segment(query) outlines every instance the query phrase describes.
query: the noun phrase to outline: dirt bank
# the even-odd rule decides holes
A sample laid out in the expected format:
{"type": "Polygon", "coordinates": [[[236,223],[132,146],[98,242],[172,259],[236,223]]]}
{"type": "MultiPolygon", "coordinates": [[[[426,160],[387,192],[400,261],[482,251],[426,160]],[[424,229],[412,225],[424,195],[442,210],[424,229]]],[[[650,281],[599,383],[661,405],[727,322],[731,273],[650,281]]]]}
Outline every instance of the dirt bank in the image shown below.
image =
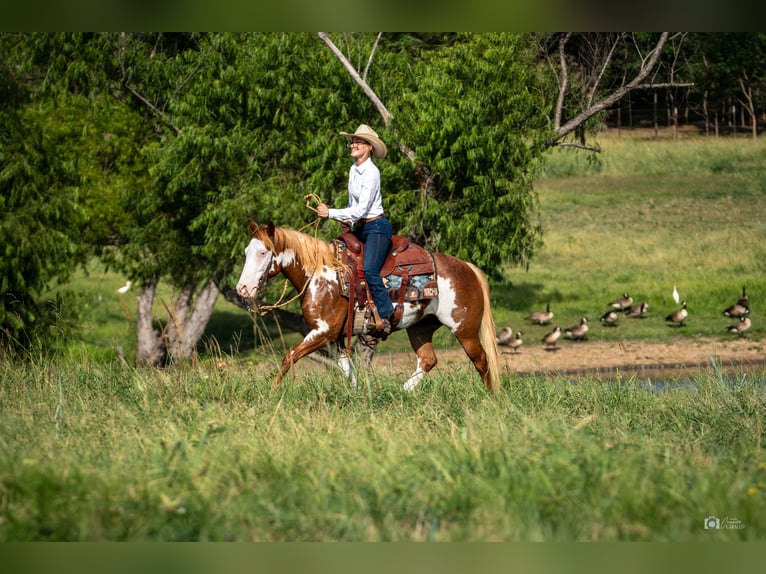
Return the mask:
{"type": "MultiPolygon", "coordinates": [[[[744,339],[722,340],[681,338],[666,342],[652,342],[637,340],[615,342],[589,341],[573,342],[566,340],[561,341],[556,350],[547,350],[538,342],[524,345],[518,353],[512,353],[506,348],[500,347],[502,372],[521,373],[544,372],[580,372],[638,368],[645,369],[678,367],[682,365],[695,367],[710,365],[712,359],[725,366],[734,365],[759,365],[766,361],[763,342],[744,339]]],[[[413,353],[386,353],[383,345],[375,359],[375,367],[410,373],[414,370],[416,359],[413,353]]],[[[436,368],[440,370],[471,364],[462,349],[437,350],[438,364],[436,368]]]]}

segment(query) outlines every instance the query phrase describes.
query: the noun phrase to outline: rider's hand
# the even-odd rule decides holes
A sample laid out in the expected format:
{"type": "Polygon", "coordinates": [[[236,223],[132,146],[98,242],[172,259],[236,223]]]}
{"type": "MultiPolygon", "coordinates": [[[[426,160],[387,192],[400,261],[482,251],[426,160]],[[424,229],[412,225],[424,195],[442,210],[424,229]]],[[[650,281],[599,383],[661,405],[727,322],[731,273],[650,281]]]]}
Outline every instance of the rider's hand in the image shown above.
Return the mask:
{"type": "Polygon", "coordinates": [[[319,217],[324,218],[328,217],[329,215],[329,209],[327,205],[323,203],[319,203],[317,207],[317,213],[319,217]]]}

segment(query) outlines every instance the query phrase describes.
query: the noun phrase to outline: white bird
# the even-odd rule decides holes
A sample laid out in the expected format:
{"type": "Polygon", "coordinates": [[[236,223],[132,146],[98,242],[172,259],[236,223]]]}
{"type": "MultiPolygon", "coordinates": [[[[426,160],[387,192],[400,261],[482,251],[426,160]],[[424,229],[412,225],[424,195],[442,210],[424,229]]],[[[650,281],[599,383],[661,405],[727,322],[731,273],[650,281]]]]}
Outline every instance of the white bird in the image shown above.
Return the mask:
{"type": "Polygon", "coordinates": [[[680,296],[675,285],[674,284],[673,293],[672,295],[674,300],[676,304],[680,303],[680,296]]]}
{"type": "Polygon", "coordinates": [[[121,295],[127,293],[131,286],[131,282],[129,279],[126,284],[115,291],[121,295]]]}

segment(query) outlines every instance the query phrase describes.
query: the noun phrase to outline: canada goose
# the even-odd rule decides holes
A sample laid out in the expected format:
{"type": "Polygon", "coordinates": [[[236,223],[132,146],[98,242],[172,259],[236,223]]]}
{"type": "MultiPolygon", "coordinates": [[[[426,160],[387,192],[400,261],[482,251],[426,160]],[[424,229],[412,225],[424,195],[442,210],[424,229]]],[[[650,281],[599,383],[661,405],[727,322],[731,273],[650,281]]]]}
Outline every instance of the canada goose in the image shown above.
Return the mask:
{"type": "Polygon", "coordinates": [[[580,340],[584,339],[588,332],[587,317],[582,317],[579,324],[565,329],[565,333],[570,339],[575,340],[580,340]]]}
{"type": "Polygon", "coordinates": [[[600,321],[606,326],[616,326],[619,316],[615,311],[608,311],[601,316],[600,321]]]}
{"type": "Polygon", "coordinates": [[[546,311],[538,311],[533,313],[526,317],[526,320],[536,323],[540,325],[545,325],[549,323],[552,319],[554,315],[550,310],[550,304],[546,304],[546,311]]]}
{"type": "Polygon", "coordinates": [[[738,322],[728,327],[727,330],[730,333],[734,333],[739,334],[740,337],[744,336],[744,334],[751,326],[751,321],[749,316],[745,315],[740,318],[738,322]]]}
{"type": "Polygon", "coordinates": [[[669,322],[676,323],[680,326],[685,326],[684,322],[688,316],[688,313],[686,309],[686,301],[683,300],[681,309],[679,309],[666,316],[665,320],[669,322]]]}
{"type": "Polygon", "coordinates": [[[523,334],[521,331],[517,332],[515,337],[510,340],[507,345],[510,348],[515,352],[513,353],[518,353],[520,348],[523,344],[522,336],[523,334]]]}
{"type": "Polygon", "coordinates": [[[643,302],[640,304],[632,307],[628,309],[625,313],[626,317],[633,318],[645,318],[647,312],[649,307],[647,302],[643,302]]]}
{"type": "Polygon", "coordinates": [[[513,335],[513,331],[511,327],[503,327],[496,335],[496,341],[498,345],[507,346],[512,339],[513,335]]]}
{"type": "Polygon", "coordinates": [[[561,326],[556,326],[553,330],[545,335],[542,340],[546,347],[549,347],[554,349],[556,348],[556,344],[561,334],[561,326]]]}
{"type": "Polygon", "coordinates": [[[747,315],[749,312],[749,299],[746,293],[746,286],[743,286],[742,297],[734,304],[730,306],[723,311],[723,315],[728,317],[737,318],[747,315]]]}
{"type": "Polygon", "coordinates": [[[749,298],[746,293],[746,290],[747,286],[743,284],[742,291],[742,297],[738,300],[737,304],[741,305],[745,307],[749,308],[750,304],[749,298]]]}
{"type": "Polygon", "coordinates": [[[628,292],[625,292],[623,297],[610,302],[608,306],[615,308],[619,310],[624,310],[629,307],[633,303],[633,299],[628,292]]]}

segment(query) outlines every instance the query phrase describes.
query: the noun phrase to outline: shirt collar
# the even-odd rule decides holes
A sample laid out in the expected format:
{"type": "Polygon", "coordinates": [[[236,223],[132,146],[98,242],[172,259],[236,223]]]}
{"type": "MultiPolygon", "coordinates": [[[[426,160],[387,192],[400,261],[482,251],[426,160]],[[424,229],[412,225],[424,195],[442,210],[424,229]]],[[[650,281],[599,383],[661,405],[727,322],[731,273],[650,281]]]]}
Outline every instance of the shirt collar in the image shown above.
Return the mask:
{"type": "Polygon", "coordinates": [[[357,173],[362,174],[372,163],[371,157],[368,157],[368,159],[364,161],[361,165],[356,165],[358,164],[354,163],[353,166],[357,173]]]}

